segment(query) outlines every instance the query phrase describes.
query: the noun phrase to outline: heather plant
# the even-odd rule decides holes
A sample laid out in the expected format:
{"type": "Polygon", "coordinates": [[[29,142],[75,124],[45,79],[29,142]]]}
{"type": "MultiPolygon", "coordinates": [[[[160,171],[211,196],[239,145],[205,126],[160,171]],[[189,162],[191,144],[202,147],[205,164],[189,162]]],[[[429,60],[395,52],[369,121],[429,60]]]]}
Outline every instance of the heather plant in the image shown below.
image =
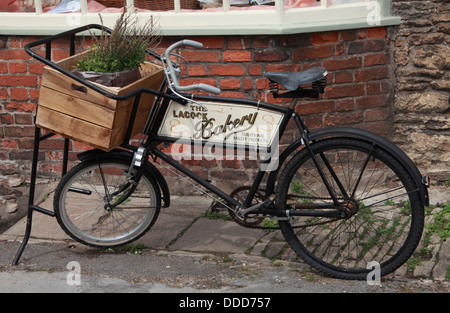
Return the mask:
{"type": "Polygon", "coordinates": [[[140,25],[139,20],[136,13],[123,12],[119,17],[116,22],[112,31],[109,35],[104,31],[98,36],[91,35],[93,39],[93,46],[89,51],[86,56],[79,60],[77,66],[80,71],[90,71],[102,73],[108,73],[117,72],[139,68],[146,58],[146,51],[156,47],[160,40],[159,29],[155,20],[152,16],[146,24],[140,25]]]}

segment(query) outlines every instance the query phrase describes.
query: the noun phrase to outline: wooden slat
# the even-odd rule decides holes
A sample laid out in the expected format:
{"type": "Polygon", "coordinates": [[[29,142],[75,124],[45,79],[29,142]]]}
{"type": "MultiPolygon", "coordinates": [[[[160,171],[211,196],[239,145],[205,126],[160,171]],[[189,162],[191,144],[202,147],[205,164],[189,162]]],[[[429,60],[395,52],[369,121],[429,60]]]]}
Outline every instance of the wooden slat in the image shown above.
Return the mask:
{"type": "Polygon", "coordinates": [[[120,125],[127,123],[131,112],[131,106],[127,107],[122,107],[117,110],[113,110],[82,99],[77,97],[53,90],[43,86],[40,90],[40,98],[39,105],[40,107],[44,106],[51,109],[79,119],[111,129],[120,125]]]}
{"type": "Polygon", "coordinates": [[[45,107],[39,107],[36,121],[36,125],[41,128],[46,129],[61,135],[64,137],[74,139],[81,142],[103,148],[109,148],[110,146],[112,130],[110,129],[75,118],[50,109],[45,107]]]}

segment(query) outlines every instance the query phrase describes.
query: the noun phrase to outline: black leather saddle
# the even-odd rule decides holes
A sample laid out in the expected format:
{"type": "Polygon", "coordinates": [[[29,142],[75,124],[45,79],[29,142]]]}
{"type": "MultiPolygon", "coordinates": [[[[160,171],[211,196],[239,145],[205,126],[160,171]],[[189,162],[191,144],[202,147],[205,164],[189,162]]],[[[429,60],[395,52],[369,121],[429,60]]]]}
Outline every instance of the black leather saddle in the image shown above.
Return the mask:
{"type": "Polygon", "coordinates": [[[282,86],[288,90],[296,90],[299,86],[321,81],[328,73],[326,69],[322,67],[314,67],[305,71],[297,72],[268,72],[264,74],[264,77],[282,86]]]}

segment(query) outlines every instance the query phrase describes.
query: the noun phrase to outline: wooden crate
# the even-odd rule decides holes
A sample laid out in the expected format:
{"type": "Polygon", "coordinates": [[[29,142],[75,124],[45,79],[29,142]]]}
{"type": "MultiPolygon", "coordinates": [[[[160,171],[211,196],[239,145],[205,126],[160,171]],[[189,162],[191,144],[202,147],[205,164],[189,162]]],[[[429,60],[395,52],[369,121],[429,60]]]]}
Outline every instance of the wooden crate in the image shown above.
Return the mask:
{"type": "MultiPolygon", "coordinates": [[[[43,72],[36,123],[38,127],[90,145],[108,151],[123,143],[127,130],[130,117],[134,102],[134,97],[126,100],[120,101],[109,98],[79,83],[51,67],[45,66],[43,72]]],[[[139,88],[149,88],[159,90],[164,76],[162,67],[148,62],[142,65],[141,79],[122,88],[99,86],[115,95],[125,95],[139,88]]],[[[142,131],[153,103],[154,95],[143,93],[141,97],[133,129],[132,136],[136,135],[142,131]]],[[[55,63],[69,71],[74,68],[80,55],[76,55],[55,63]]]]}

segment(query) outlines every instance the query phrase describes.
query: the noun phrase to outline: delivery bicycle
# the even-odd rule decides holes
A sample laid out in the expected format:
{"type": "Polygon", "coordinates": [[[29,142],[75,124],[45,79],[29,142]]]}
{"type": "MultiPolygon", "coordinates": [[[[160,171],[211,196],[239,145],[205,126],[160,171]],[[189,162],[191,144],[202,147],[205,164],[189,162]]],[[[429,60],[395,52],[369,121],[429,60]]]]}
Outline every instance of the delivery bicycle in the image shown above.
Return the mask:
{"type": "MultiPolygon", "coordinates": [[[[289,106],[273,104],[255,100],[221,97],[219,88],[203,84],[183,86],[179,84],[180,68],[173,60],[173,52],[182,47],[202,48],[202,44],[191,40],[183,40],[173,44],[161,55],[148,53],[163,64],[165,77],[159,90],[142,88],[131,94],[119,96],[110,94],[97,85],[73,76],[80,84],[113,98],[139,97],[142,93],[156,96],[145,126],[138,140],[132,141],[127,137],[119,148],[108,151],[94,149],[78,154],[80,162],[63,176],[55,192],[54,213],[63,230],[75,240],[93,247],[114,247],[129,243],[141,237],[153,226],[161,208],[170,207],[170,188],[157,165],[164,163],[213,194],[219,205],[227,209],[233,219],[243,227],[264,228],[262,221],[266,219],[276,220],[289,246],[310,265],[328,275],[345,279],[364,279],[372,269],[368,264],[379,263],[382,276],[390,273],[402,265],[412,255],[420,240],[424,224],[424,206],[428,205],[427,181],[406,154],[388,140],[365,130],[346,127],[333,127],[310,132],[294,109],[299,98],[316,98],[325,91],[327,70],[319,66],[303,72],[271,72],[263,74],[270,82],[269,88],[275,98],[291,98],[289,106]],[[180,160],[199,155],[190,151],[212,151],[212,146],[217,150],[248,156],[253,153],[259,156],[259,168],[251,185],[242,187],[229,194],[198,175],[180,160]],[[293,121],[298,130],[299,138],[281,151],[279,145],[289,121],[293,121]],[[173,147],[184,147],[182,153],[173,147]],[[206,91],[201,94],[192,91],[206,91]]],[[[71,75],[50,61],[32,52],[31,47],[50,42],[55,36],[28,45],[27,50],[32,56],[72,77],[71,75]]],[[[70,35],[91,28],[104,28],[98,25],[88,25],[63,34],[70,35]]],[[[131,118],[129,129],[134,125],[131,118]]]]}

